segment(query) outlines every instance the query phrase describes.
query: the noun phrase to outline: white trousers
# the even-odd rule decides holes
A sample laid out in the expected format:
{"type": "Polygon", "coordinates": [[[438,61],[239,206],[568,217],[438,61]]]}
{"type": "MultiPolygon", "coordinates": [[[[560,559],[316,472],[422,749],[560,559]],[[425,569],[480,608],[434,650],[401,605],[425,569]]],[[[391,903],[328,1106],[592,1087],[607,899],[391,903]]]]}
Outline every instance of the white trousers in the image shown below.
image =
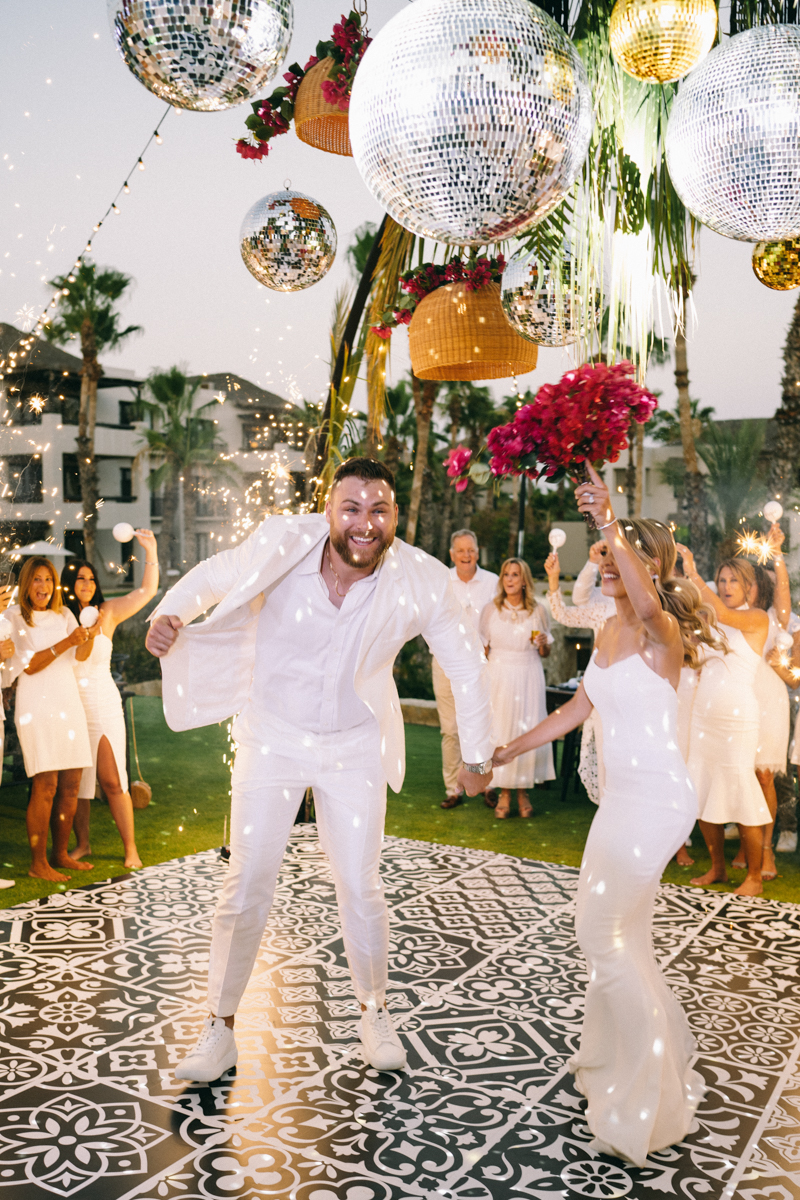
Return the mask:
{"type": "Polygon", "coordinates": [[[458,774],[462,765],[461,751],[456,719],[456,712],[451,683],[437,661],[432,659],[432,679],[434,693],[436,700],[441,732],[443,773],[446,795],[451,796],[460,794],[462,789],[458,781],[458,774]]]}
{"type": "Polygon", "coordinates": [[[388,980],[388,914],[379,869],[386,805],[386,782],[380,761],[378,729],[372,722],[357,729],[328,735],[305,734],[287,726],[259,722],[244,716],[238,719],[233,733],[238,746],[232,780],[231,855],[227,877],[214,915],[209,966],[209,1008],[213,1014],[226,1017],[235,1013],[249,979],[268,917],[284,852],[305,788],[313,787],[319,840],[332,869],[347,958],[358,1000],[367,1006],[383,1004],[388,980]]]}

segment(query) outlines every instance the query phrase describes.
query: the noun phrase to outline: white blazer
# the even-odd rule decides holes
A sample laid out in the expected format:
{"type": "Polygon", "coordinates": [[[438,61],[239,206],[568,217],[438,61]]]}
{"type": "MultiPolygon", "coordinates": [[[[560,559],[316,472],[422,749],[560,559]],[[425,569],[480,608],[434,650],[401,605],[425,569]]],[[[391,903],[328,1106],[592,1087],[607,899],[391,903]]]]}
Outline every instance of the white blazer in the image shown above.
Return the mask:
{"type": "MultiPolygon", "coordinates": [[[[162,661],[164,717],[172,730],[186,730],[225,720],[242,710],[249,696],[254,667],[258,616],[266,595],[311,552],[319,555],[330,528],[324,515],[270,516],[239,546],[219,553],[193,568],[167,592],[151,616],[175,615],[186,625],[162,661]],[[214,610],[204,621],[195,620],[215,604],[214,610]]],[[[421,633],[452,684],[463,760],[476,763],[490,758],[493,747],[487,664],[479,637],[464,619],[444,564],[396,539],[384,557],[357,661],[354,690],[378,720],[383,766],[392,790],[400,791],[405,771],[405,743],[403,718],[391,669],[403,644],[421,633]]]]}

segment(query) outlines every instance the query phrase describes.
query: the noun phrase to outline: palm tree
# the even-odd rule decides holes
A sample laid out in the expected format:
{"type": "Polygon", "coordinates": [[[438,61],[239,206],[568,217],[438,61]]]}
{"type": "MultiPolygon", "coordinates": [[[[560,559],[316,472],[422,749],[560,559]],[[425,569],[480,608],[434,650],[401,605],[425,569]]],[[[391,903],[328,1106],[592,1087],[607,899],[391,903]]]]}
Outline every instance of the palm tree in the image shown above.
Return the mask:
{"type": "Polygon", "coordinates": [[[231,465],[220,461],[220,446],[214,421],[207,416],[218,402],[213,400],[195,408],[195,400],[203,380],[191,381],[177,366],[163,372],[154,372],[147,381],[141,406],[151,418],[151,428],[142,431],[145,441],[141,453],[161,462],[149,475],[148,482],[152,492],[164,485],[164,499],[159,551],[165,567],[192,567],[197,561],[196,533],[197,489],[193,476],[196,466],[202,466],[206,474],[233,482],[236,474],[231,465]],[[176,527],[181,495],[183,500],[183,553],[176,527]]]}
{"type": "Polygon", "coordinates": [[[784,366],[781,403],[775,414],[775,424],[769,444],[770,456],[769,489],[773,495],[785,499],[790,496],[798,481],[798,464],[800,460],[800,296],[795,307],[783,352],[784,366]]]}
{"type": "Polygon", "coordinates": [[[735,553],[737,548],[735,540],[743,519],[757,507],[763,494],[763,483],[760,470],[760,461],[766,427],[766,420],[744,420],[740,422],[717,422],[709,425],[701,441],[696,442],[697,453],[707,467],[708,494],[721,538],[720,553],[725,556],[735,553]]]}
{"type": "Polygon", "coordinates": [[[97,270],[94,264],[83,262],[74,273],[51,280],[49,285],[60,293],[57,316],[43,328],[49,342],[61,345],[76,338],[80,338],[82,361],[78,434],[76,441],[82,502],[84,553],[89,561],[95,560],[95,535],[99,498],[98,478],[94,448],[97,404],[97,384],[104,371],[98,360],[102,352],[115,349],[129,336],[140,331],[142,327],[137,325],[120,328],[120,316],[114,307],[131,283],[131,277],[112,268],[97,270]]]}
{"type": "MultiPolygon", "coordinates": [[[[675,377],[678,399],[678,411],[681,443],[685,468],[684,493],[684,504],[689,532],[689,543],[694,555],[698,570],[702,576],[708,577],[711,569],[706,492],[704,479],[698,464],[697,432],[690,398],[687,347],[684,328],[679,324],[675,338],[675,377]]],[[[689,293],[688,280],[683,287],[684,312],[689,293]]]]}
{"type": "Polygon", "coordinates": [[[410,502],[405,535],[406,542],[410,545],[415,544],[425,473],[428,467],[428,453],[431,426],[435,401],[440,385],[437,381],[420,379],[411,371],[413,401],[416,424],[416,444],[410,502]]]}

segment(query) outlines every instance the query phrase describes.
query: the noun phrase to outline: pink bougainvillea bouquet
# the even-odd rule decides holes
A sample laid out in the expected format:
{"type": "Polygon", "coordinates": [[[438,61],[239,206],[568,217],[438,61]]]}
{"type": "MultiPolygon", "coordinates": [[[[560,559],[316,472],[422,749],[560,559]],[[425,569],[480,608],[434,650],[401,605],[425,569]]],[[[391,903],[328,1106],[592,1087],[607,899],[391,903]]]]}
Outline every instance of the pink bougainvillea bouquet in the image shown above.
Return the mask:
{"type": "Polygon", "coordinates": [[[632,420],[642,424],[649,420],[657,405],[656,397],[635,381],[633,364],[626,361],[610,366],[603,363],[585,365],[566,373],[558,383],[542,385],[532,403],[520,408],[511,423],[491,429],[487,437],[488,465],[475,460],[469,450],[452,450],[446,466],[457,490],[464,490],[470,477],[479,482],[491,476],[526,475],[530,478],[556,482],[568,475],[583,479],[587,460],[595,465],[616,461],[628,442],[628,433],[632,420]]]}

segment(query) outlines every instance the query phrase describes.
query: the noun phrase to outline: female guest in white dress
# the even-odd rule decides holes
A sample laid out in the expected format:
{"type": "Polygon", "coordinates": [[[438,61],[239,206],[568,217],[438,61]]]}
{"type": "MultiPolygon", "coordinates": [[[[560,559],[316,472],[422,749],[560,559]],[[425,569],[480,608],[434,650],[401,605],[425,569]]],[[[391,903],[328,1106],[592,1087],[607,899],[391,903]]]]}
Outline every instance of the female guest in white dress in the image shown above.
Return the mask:
{"type": "MultiPolygon", "coordinates": [[[[15,651],[14,643],[12,637],[0,638],[0,689],[11,685],[11,675],[6,671],[5,662],[14,657],[15,651]]],[[[13,588],[9,586],[0,587],[0,614],[4,613],[11,603],[13,588]]],[[[2,773],[2,769],[4,742],[4,712],[0,709],[0,777],[2,773]]],[[[15,880],[0,878],[0,889],[8,888],[15,885],[15,880]]]]}
{"type": "Polygon", "coordinates": [[[117,626],[140,611],[156,594],[159,577],[156,538],[150,530],[142,529],[134,533],[146,555],[142,586],[126,595],[105,600],[92,566],[84,560],[73,559],[62,570],[62,586],[65,602],[77,617],[85,607],[92,605],[99,609],[98,634],[94,641],[76,651],[74,668],[86,716],[92,752],[92,764],[83,772],[74,824],[77,841],[72,857],[80,859],[90,854],[90,802],[94,796],[98,777],[123,843],[125,867],[130,869],[142,867],[135,842],[133,809],[126,768],[126,725],[120,694],[111,674],[112,638],[117,626]]]}
{"type": "Polygon", "coordinates": [[[601,568],[603,592],[614,597],[618,614],[605,625],[576,697],[536,728],[495,753],[492,759],[502,764],[577,727],[595,705],[602,719],[605,788],[587,840],[578,886],[576,933],[590,972],[580,1049],[570,1063],[578,1089],[588,1098],[587,1121],[595,1139],[591,1147],[643,1166],[648,1155],[682,1140],[689,1131],[703,1089],[701,1077],[689,1066],[695,1049],[686,1018],[657,965],[652,948],[652,913],[662,872],[695,823],[697,801],[677,740],[677,686],[683,662],[696,662],[696,641],[714,642],[713,619],[692,583],[671,578],[676,549],[668,528],[656,522],[615,520],[606,486],[590,466],[590,481],[576,488],[579,510],[591,513],[608,538],[608,552],[601,568]]]}
{"type": "MultiPolygon", "coordinates": [[[[546,716],[545,679],[541,659],[549,654],[553,638],[549,631],[549,618],[544,607],[535,600],[533,580],[527,564],[519,558],[509,558],[501,566],[496,599],[485,606],[480,616],[479,631],[488,655],[495,737],[503,741],[509,740],[546,716]]],[[[512,788],[516,788],[519,816],[529,818],[533,811],[525,789],[555,777],[551,745],[538,750],[525,755],[494,773],[492,784],[502,790],[493,814],[500,819],[509,817],[512,788]]]]}
{"type": "MultiPolygon", "coordinates": [[[[577,586],[589,566],[593,575],[599,569],[606,547],[605,541],[597,541],[590,547],[589,562],[579,576],[573,591],[573,605],[566,606],[560,587],[560,566],[557,551],[553,550],[546,560],[545,565],[549,586],[548,598],[552,616],[559,623],[571,628],[590,628],[597,637],[609,618],[615,614],[614,601],[609,597],[605,597],[599,589],[592,587],[587,600],[582,602],[576,600],[577,586]]],[[[594,709],[583,725],[578,773],[590,798],[595,804],[599,803],[603,784],[602,751],[602,731],[598,717],[594,709]]]]}
{"type": "Polygon", "coordinates": [[[18,677],[15,708],[15,721],[27,774],[33,780],[26,818],[32,861],[29,875],[58,883],[70,878],[54,868],[58,867],[87,871],[91,867],[70,857],[67,848],[82,770],[91,763],[91,752],[84,712],[73,671],[74,648],[92,639],[93,633],[80,627],[72,613],[63,608],[56,570],[47,559],[35,557],[24,562],[19,579],[19,603],[8,610],[16,652],[6,669],[10,680],[18,677]],[[46,859],[47,834],[55,799],[52,866],[46,859]]]}
{"type": "Polygon", "coordinates": [[[727,638],[724,650],[706,650],[693,703],[688,765],[698,795],[700,827],[712,858],[710,871],[690,881],[699,886],[728,881],[724,852],[724,826],[731,821],[739,825],[747,863],[747,877],[734,894],[754,896],[762,892],[761,872],[765,826],[772,818],[755,773],[761,711],[754,686],[769,628],[768,614],[746,605],[756,578],[751,564],[740,558],[722,561],[715,576],[719,595],[713,594],[696,571],[691,551],[679,545],[686,576],[698,586],[705,602],[713,608],[727,638]]]}

